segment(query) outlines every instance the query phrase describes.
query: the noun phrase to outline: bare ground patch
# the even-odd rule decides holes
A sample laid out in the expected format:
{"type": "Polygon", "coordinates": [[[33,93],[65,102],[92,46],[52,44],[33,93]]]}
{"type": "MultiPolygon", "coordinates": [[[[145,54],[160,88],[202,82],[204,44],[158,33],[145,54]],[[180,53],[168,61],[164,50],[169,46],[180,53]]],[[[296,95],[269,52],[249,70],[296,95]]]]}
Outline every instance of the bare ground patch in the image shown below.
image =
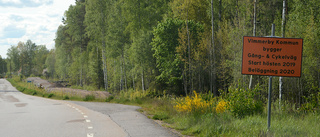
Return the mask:
{"type": "Polygon", "coordinates": [[[82,98],[88,95],[92,95],[96,97],[94,98],[100,99],[104,99],[110,96],[111,95],[109,92],[103,91],[91,91],[79,89],[75,89],[64,87],[63,85],[55,83],[52,83],[46,80],[44,80],[39,77],[30,77],[25,80],[28,81],[32,83],[40,88],[44,88],[48,93],[59,93],[63,95],[74,96],[82,97],[82,98]]]}

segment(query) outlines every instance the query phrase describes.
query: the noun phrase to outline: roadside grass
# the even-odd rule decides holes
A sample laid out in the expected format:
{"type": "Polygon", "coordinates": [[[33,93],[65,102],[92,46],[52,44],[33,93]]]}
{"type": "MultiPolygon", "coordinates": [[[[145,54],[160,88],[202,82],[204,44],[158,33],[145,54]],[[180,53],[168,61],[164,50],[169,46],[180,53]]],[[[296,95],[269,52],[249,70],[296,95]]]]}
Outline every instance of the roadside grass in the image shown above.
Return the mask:
{"type": "MultiPolygon", "coordinates": [[[[154,110],[153,111],[154,116],[159,115],[163,117],[166,117],[165,122],[169,123],[169,127],[175,129],[179,131],[185,135],[205,137],[218,136],[260,136],[264,137],[271,136],[320,136],[319,127],[320,118],[320,114],[310,113],[305,114],[285,113],[280,114],[278,113],[272,113],[271,122],[271,127],[269,132],[267,126],[267,116],[265,111],[263,114],[257,114],[249,116],[242,118],[236,118],[228,111],[224,113],[218,114],[193,114],[173,113],[154,110]]],[[[149,109],[143,109],[147,111],[149,109]]]]}
{"type": "MultiPolygon", "coordinates": [[[[265,104],[261,107],[259,103],[255,104],[247,103],[249,100],[237,100],[240,104],[241,101],[246,102],[245,108],[243,109],[236,105],[236,109],[243,111],[253,111],[240,114],[247,114],[240,117],[233,112],[240,112],[238,111],[232,111],[230,107],[221,113],[217,111],[205,112],[193,111],[195,112],[179,112],[175,107],[182,97],[174,97],[166,95],[162,96],[149,96],[155,94],[149,91],[145,91],[138,94],[139,91],[134,91],[132,90],[125,93],[121,92],[115,95],[110,101],[114,103],[119,103],[131,105],[137,105],[142,107],[141,112],[147,115],[151,119],[164,121],[163,126],[173,129],[179,132],[184,136],[197,136],[201,137],[224,136],[235,136],[239,137],[256,136],[264,137],[277,136],[320,136],[320,114],[317,112],[307,112],[300,111],[293,105],[289,103],[283,102],[283,106],[280,108],[277,100],[272,105],[271,127],[269,132],[267,128],[267,109],[265,104]],[[254,105],[258,107],[256,108],[247,109],[248,105],[254,105]],[[262,112],[254,113],[258,110],[262,112]]],[[[192,94],[190,97],[194,103],[196,99],[192,94]]],[[[218,105],[221,99],[214,99],[218,102],[212,104],[218,105]]],[[[208,95],[204,94],[197,96],[207,97],[208,95]]],[[[228,97],[229,98],[235,99],[238,97],[228,97]]],[[[224,97],[227,101],[226,97],[224,97]]]]}
{"type": "Polygon", "coordinates": [[[90,101],[99,102],[103,102],[106,100],[104,99],[96,98],[92,95],[87,95],[84,97],[79,96],[81,95],[76,95],[69,93],[68,93],[61,91],[55,91],[47,92],[45,89],[39,88],[31,83],[29,83],[21,81],[21,78],[17,77],[14,77],[10,79],[7,79],[17,90],[23,93],[31,95],[36,96],[54,99],[59,100],[63,100],[82,101],[90,101]]]}
{"type": "Polygon", "coordinates": [[[83,85],[83,87],[74,85],[70,86],[70,88],[75,89],[79,89],[84,90],[93,91],[102,90],[100,89],[99,89],[93,86],[83,85]]]}
{"type": "Polygon", "coordinates": [[[30,83],[22,82],[20,82],[16,79],[7,79],[17,90],[26,94],[39,96],[44,97],[48,97],[49,95],[49,93],[47,93],[42,89],[39,88],[30,83]]]}

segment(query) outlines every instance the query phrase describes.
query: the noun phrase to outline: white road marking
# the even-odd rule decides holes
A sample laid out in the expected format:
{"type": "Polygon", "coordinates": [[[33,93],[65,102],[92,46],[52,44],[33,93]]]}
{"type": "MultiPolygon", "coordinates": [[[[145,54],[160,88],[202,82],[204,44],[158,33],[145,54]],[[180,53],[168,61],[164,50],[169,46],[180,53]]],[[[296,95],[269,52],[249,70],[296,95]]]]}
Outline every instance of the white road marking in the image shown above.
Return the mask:
{"type": "Polygon", "coordinates": [[[94,134],[93,133],[89,133],[88,132],[87,137],[94,137],[94,134]]]}
{"type": "MultiPolygon", "coordinates": [[[[84,116],[82,117],[87,118],[89,117],[86,115],[84,115],[84,113],[79,109],[69,104],[67,104],[67,106],[72,108],[76,110],[84,116]]],[[[92,133],[87,133],[87,137],[94,137],[94,134],[92,133]]],[[[92,126],[88,126],[88,129],[93,129],[93,127],[92,126]]],[[[86,122],[89,123],[92,121],[87,119],[86,120],[86,122]]]]}

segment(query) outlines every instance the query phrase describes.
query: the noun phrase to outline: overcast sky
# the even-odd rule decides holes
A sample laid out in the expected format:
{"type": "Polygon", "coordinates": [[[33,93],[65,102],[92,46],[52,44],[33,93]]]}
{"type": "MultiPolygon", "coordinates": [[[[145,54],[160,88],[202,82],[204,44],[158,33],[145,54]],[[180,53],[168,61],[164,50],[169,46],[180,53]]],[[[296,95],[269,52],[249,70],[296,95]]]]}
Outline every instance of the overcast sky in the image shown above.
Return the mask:
{"type": "Polygon", "coordinates": [[[49,49],[54,49],[54,44],[55,34],[58,27],[62,22],[62,18],[65,12],[71,4],[74,5],[76,0],[0,0],[0,54],[2,58],[6,58],[8,56],[6,54],[8,49],[13,45],[17,45],[19,41],[25,42],[29,39],[37,45],[45,45],[49,49]]]}

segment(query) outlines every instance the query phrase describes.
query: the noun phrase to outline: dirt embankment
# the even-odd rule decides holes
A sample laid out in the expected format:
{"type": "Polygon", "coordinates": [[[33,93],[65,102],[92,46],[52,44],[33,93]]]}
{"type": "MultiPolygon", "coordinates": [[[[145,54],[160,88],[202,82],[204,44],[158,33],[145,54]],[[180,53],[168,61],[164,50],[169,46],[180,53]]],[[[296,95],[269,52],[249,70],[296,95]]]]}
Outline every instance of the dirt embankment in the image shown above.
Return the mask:
{"type": "Polygon", "coordinates": [[[46,80],[44,80],[39,77],[30,77],[25,80],[32,83],[35,85],[40,88],[44,88],[48,93],[55,93],[53,92],[60,93],[66,95],[73,95],[81,97],[84,97],[88,95],[93,95],[96,97],[94,98],[99,98],[104,99],[110,96],[111,95],[109,92],[101,91],[91,91],[78,89],[74,89],[68,88],[64,86],[63,85],[63,84],[56,83],[52,83],[46,80]]]}

